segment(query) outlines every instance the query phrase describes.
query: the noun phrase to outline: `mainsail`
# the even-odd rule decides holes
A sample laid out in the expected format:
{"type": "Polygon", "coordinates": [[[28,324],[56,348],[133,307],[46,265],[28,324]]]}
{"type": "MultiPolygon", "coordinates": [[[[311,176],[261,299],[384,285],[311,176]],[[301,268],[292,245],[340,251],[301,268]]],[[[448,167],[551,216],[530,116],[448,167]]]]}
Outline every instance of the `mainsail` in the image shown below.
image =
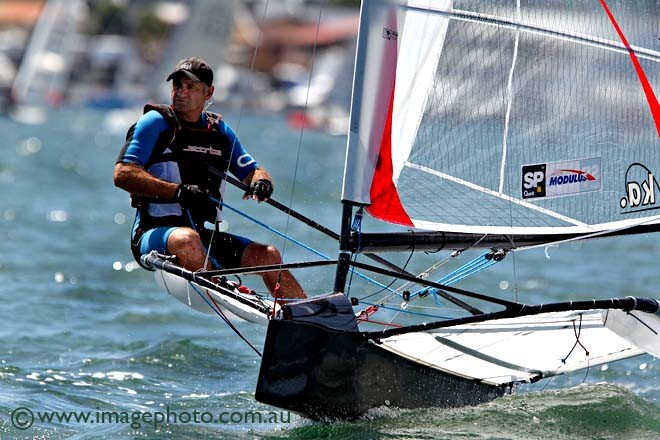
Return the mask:
{"type": "Polygon", "coordinates": [[[367,206],[373,216],[388,222],[435,231],[493,234],[584,234],[660,223],[660,186],[654,172],[660,171],[660,111],[656,95],[660,89],[660,52],[656,51],[660,10],[653,2],[631,6],[623,1],[538,2],[532,1],[375,0],[363,2],[342,200],[367,206]]]}

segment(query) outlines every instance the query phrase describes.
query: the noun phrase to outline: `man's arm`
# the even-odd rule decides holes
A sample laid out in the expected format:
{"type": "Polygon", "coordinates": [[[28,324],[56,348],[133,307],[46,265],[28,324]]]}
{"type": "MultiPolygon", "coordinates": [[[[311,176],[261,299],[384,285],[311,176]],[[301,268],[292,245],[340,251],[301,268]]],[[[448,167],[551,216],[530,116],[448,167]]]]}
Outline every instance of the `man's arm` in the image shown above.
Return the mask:
{"type": "Polygon", "coordinates": [[[168,129],[168,125],[164,118],[157,111],[152,110],[141,117],[128,131],[125,143],[116,162],[114,170],[114,185],[125,190],[135,196],[153,199],[172,200],[179,184],[166,181],[155,177],[144,168],[142,164],[147,163],[158,138],[163,131],[168,129]]]}
{"type": "Polygon", "coordinates": [[[260,179],[270,180],[272,184],[272,178],[268,172],[263,168],[259,166],[253,171],[244,179],[243,178],[243,183],[249,186],[252,182],[256,182],[260,179]]]}
{"type": "Polygon", "coordinates": [[[178,184],[156,178],[139,165],[132,163],[120,163],[115,164],[114,173],[114,185],[127,191],[133,195],[146,198],[168,200],[173,200],[176,192],[179,186],[178,184]]]}

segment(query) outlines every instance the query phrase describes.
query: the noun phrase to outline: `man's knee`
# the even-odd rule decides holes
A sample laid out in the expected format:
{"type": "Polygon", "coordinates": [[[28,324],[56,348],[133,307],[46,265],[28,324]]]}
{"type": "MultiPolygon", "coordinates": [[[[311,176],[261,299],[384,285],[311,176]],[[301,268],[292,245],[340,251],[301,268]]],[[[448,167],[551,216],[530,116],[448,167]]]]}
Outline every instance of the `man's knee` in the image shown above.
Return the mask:
{"type": "Polygon", "coordinates": [[[167,241],[168,247],[169,250],[176,249],[194,247],[201,243],[200,235],[194,230],[190,228],[176,228],[170,235],[167,241]]]}
{"type": "Polygon", "coordinates": [[[277,248],[271,245],[256,243],[251,243],[245,249],[243,257],[243,265],[278,264],[282,262],[282,258],[277,248]]]}

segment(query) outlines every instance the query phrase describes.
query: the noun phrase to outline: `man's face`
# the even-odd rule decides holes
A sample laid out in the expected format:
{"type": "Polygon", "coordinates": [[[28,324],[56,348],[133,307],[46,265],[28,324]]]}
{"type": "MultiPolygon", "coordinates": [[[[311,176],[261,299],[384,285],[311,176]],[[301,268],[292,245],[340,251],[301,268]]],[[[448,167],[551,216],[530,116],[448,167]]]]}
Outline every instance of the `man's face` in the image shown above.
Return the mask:
{"type": "Polygon", "coordinates": [[[205,103],[211,96],[211,89],[202,82],[195,81],[182,75],[172,79],[172,89],[171,93],[172,99],[172,105],[177,112],[186,113],[196,113],[200,114],[204,108],[205,103]]]}

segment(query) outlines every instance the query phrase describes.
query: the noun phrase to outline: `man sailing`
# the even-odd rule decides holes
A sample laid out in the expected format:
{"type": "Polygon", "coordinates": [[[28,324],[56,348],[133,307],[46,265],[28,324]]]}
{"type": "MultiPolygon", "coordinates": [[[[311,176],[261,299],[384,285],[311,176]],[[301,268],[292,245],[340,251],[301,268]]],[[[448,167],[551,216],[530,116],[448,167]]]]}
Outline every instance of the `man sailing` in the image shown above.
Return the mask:
{"type": "MultiPolygon", "coordinates": [[[[191,271],[282,264],[281,254],[273,246],[254,242],[247,238],[219,231],[220,207],[212,199],[221,200],[224,189],[223,173],[228,171],[250,187],[243,197],[261,202],[269,199],[273,191],[272,178],[243,147],[231,127],[223,121],[220,115],[206,111],[206,104],[212,97],[214,91],[212,70],[202,58],[191,57],[179,61],[166,81],[172,81],[171,105],[146,105],[143,114],[129,130],[114,169],[114,182],[116,186],[129,192],[137,211],[131,235],[131,246],[136,259],[152,251],[176,256],[179,265],[191,271]]],[[[260,273],[267,288],[273,295],[279,282],[278,297],[293,298],[305,298],[304,290],[289,271],[260,273]]]]}

